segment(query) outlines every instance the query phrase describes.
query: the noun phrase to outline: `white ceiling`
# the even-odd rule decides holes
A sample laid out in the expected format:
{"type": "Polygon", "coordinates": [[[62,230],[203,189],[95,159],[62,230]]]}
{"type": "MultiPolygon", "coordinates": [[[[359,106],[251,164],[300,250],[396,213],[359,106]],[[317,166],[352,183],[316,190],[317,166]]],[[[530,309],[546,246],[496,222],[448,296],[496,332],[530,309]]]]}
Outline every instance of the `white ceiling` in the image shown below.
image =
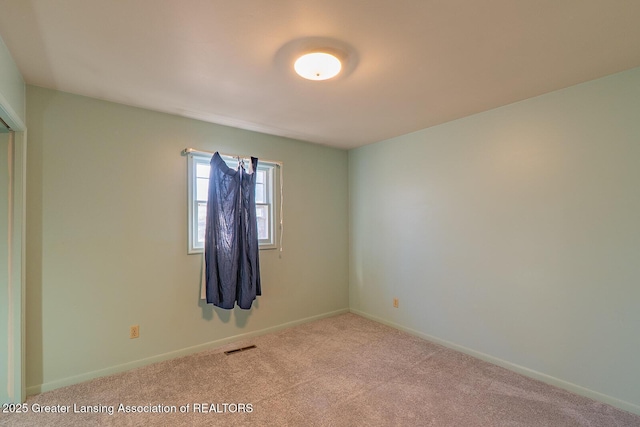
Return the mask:
{"type": "Polygon", "coordinates": [[[625,0],[223,0],[0,0],[0,33],[28,84],[35,85],[213,122],[344,148],[351,148],[397,136],[640,65],[640,0],[625,0]],[[289,64],[294,46],[307,37],[332,39],[351,51],[348,75],[325,82],[306,81],[294,74],[289,64]]]}

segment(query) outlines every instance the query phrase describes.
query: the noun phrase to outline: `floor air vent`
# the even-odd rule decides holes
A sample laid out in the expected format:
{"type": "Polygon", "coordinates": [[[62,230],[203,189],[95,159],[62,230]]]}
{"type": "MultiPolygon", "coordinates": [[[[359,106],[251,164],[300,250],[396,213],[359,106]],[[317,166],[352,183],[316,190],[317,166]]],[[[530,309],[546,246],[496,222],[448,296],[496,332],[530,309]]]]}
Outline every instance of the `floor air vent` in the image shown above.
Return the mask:
{"type": "Polygon", "coordinates": [[[232,350],[227,351],[223,352],[227,355],[229,355],[240,352],[256,348],[256,345],[252,345],[248,346],[232,350]]]}

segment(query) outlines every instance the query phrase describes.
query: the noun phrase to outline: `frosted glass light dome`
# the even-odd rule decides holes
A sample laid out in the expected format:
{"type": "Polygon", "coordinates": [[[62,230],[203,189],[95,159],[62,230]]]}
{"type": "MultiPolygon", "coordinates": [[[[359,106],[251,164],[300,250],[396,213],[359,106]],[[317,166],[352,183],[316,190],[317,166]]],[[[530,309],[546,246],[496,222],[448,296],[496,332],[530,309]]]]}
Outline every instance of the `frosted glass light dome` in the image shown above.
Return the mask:
{"type": "Polygon", "coordinates": [[[336,56],[323,52],[313,52],[301,56],[295,61],[294,68],[297,74],[306,79],[319,81],[320,80],[326,80],[336,76],[341,71],[342,65],[340,61],[336,56]]]}

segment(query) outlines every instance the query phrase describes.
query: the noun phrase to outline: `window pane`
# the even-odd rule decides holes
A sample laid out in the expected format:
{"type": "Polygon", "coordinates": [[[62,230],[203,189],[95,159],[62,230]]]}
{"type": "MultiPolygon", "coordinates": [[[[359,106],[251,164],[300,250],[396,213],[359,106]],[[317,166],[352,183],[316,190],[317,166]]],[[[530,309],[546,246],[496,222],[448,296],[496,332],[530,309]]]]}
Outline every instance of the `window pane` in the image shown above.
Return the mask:
{"type": "Polygon", "coordinates": [[[197,178],[196,186],[197,184],[196,194],[197,200],[208,200],[208,188],[209,182],[208,178],[197,178]]]}
{"type": "Polygon", "coordinates": [[[206,219],[207,203],[205,202],[199,202],[198,205],[198,213],[197,236],[197,244],[204,244],[206,219]]]}
{"type": "Polygon", "coordinates": [[[262,170],[259,170],[255,173],[257,173],[256,178],[256,182],[259,184],[264,184],[265,182],[266,171],[262,170]]]}
{"type": "Polygon", "coordinates": [[[209,164],[201,163],[196,163],[196,176],[199,178],[209,178],[210,170],[210,166],[209,164]]]}
{"type": "Polygon", "coordinates": [[[264,184],[256,184],[255,195],[256,204],[257,203],[264,203],[266,202],[265,197],[265,193],[264,184]]]}
{"type": "Polygon", "coordinates": [[[256,211],[258,234],[258,239],[263,240],[270,238],[269,233],[269,226],[268,228],[269,220],[269,210],[268,205],[256,205],[256,211]]]}

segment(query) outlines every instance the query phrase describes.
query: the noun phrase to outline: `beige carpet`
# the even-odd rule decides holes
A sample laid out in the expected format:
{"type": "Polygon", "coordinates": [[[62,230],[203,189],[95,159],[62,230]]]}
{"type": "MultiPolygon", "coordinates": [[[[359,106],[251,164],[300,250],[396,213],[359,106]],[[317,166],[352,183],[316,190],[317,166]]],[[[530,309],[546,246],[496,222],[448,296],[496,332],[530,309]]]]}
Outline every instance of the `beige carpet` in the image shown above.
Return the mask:
{"type": "Polygon", "coordinates": [[[542,383],[352,314],[345,314],[310,323],[228,346],[47,392],[28,398],[27,405],[31,410],[26,414],[0,415],[0,425],[17,426],[180,426],[215,425],[300,426],[640,426],[640,417],[542,383]],[[51,409],[66,407],[71,411],[96,410],[104,413],[33,413],[34,408],[44,410],[46,404],[51,409]],[[164,409],[177,411],[163,414],[118,412],[120,404],[142,410],[164,409]],[[257,348],[229,355],[222,351],[254,344],[257,348]]]}

